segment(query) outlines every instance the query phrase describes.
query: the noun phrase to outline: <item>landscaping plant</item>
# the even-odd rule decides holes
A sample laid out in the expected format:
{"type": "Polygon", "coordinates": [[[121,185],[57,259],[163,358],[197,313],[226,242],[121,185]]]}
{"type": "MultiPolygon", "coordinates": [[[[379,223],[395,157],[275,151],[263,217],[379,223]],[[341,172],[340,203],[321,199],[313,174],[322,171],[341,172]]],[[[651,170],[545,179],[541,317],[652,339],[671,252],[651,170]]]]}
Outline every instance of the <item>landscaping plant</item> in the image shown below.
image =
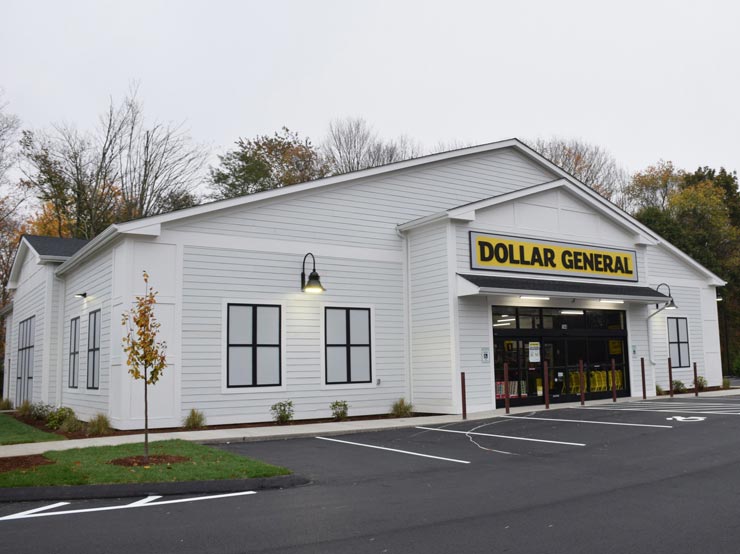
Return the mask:
{"type": "Polygon", "coordinates": [[[270,409],[273,419],[279,424],[284,424],[290,422],[293,418],[294,413],[293,402],[289,400],[278,402],[272,405],[270,409]]]}
{"type": "Polygon", "coordinates": [[[187,417],[183,421],[183,426],[185,429],[192,430],[202,429],[205,425],[205,417],[204,413],[192,408],[187,417]]]}
{"type": "Polygon", "coordinates": [[[348,414],[349,405],[347,401],[342,400],[338,400],[331,403],[330,406],[334,420],[341,421],[347,418],[348,414]]]}
{"type": "Polygon", "coordinates": [[[706,389],[707,385],[707,381],[705,377],[703,376],[698,376],[696,380],[696,387],[698,391],[702,391],[706,389]]]}
{"type": "Polygon", "coordinates": [[[0,399],[0,411],[11,410],[13,409],[13,405],[12,401],[8,398],[2,398],[4,399],[0,399]]]}
{"type": "Polygon", "coordinates": [[[75,414],[73,409],[68,407],[59,407],[59,408],[52,410],[46,420],[46,425],[49,429],[56,430],[60,428],[67,418],[71,418],[76,419],[75,414]]]}
{"type": "Polygon", "coordinates": [[[105,414],[100,413],[97,414],[87,422],[87,434],[90,436],[102,436],[110,434],[112,430],[109,419],[105,414]]]}
{"type": "Polygon", "coordinates": [[[672,388],[674,393],[683,393],[687,391],[686,387],[682,381],[678,380],[673,380],[672,384],[672,388]]]}
{"type": "Polygon", "coordinates": [[[402,397],[393,404],[391,410],[391,415],[398,418],[409,417],[413,414],[413,407],[411,403],[406,402],[405,398],[402,397]]]}
{"type": "Polygon", "coordinates": [[[145,424],[144,463],[148,462],[149,452],[148,429],[148,386],[156,384],[166,366],[166,342],[156,340],[161,325],[156,319],[154,313],[157,292],[149,285],[149,276],[145,270],[143,276],[145,287],[145,295],[136,297],[135,306],[123,314],[122,323],[128,329],[123,339],[123,347],[127,357],[128,370],[134,379],[144,381],[144,418],[145,424]]]}

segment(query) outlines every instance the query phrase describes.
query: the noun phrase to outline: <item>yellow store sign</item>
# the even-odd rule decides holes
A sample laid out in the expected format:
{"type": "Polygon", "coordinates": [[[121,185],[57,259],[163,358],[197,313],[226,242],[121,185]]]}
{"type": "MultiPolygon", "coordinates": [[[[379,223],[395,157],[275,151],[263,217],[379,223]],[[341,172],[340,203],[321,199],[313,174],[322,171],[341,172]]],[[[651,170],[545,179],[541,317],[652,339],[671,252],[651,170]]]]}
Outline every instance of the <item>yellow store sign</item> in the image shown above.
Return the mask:
{"type": "Polygon", "coordinates": [[[534,242],[524,239],[470,232],[471,262],[471,269],[505,271],[544,274],[550,274],[630,281],[637,281],[636,255],[634,251],[610,248],[604,249],[586,245],[541,241],[534,242]]]}

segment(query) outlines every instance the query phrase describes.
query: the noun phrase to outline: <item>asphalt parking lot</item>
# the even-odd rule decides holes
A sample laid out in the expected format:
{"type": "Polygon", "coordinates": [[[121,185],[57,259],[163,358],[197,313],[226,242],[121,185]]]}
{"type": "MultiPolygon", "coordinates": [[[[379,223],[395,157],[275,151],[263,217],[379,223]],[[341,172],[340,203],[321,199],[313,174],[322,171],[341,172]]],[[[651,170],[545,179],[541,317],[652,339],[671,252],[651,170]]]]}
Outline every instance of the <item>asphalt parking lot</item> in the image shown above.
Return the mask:
{"type": "Polygon", "coordinates": [[[0,521],[4,542],[16,552],[54,551],[151,552],[596,552],[737,553],[740,533],[735,515],[740,497],[740,440],[740,397],[623,401],[615,405],[559,409],[480,421],[463,421],[442,427],[415,428],[337,436],[221,445],[230,451],[286,466],[312,479],[312,485],[279,491],[168,504],[144,509],[93,510],[132,502],[86,501],[44,510],[43,502],[0,506],[0,517],[41,508],[36,514],[70,510],[89,510],[76,513],[0,521]],[[84,541],[77,531],[85,527],[84,541]]]}

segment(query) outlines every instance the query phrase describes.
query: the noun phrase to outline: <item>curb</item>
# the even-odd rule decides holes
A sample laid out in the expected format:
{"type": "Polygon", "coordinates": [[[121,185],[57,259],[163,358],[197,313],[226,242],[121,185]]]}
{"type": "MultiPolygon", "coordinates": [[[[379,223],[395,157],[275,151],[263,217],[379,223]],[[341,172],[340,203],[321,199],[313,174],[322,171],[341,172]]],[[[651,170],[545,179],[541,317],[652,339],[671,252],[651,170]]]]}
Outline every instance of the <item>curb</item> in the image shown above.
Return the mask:
{"type": "Polygon", "coordinates": [[[310,484],[309,478],[297,475],[286,475],[273,477],[227,480],[140,483],[122,484],[67,486],[27,487],[8,488],[0,490],[0,503],[48,500],[76,500],[133,497],[137,496],[218,493],[240,492],[250,490],[284,489],[310,484]]]}

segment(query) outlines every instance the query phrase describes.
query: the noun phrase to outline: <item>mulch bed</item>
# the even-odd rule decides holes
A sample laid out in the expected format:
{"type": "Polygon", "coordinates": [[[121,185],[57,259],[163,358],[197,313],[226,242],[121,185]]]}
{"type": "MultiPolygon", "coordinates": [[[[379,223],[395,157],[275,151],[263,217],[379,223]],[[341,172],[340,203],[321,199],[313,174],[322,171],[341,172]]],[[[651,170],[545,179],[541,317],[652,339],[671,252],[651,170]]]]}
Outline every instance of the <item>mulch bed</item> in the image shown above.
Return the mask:
{"type": "MultiPolygon", "coordinates": [[[[68,432],[63,432],[58,430],[54,431],[47,428],[44,421],[28,418],[22,418],[16,412],[9,415],[11,415],[21,422],[46,432],[56,434],[70,439],[89,438],[85,431],[81,431],[72,433],[68,432]]],[[[280,426],[275,422],[258,422],[252,423],[213,425],[206,426],[202,430],[231,429],[276,426],[280,426]]],[[[389,419],[394,417],[388,414],[376,414],[378,415],[356,416],[350,416],[343,421],[355,421],[389,419]]],[[[330,422],[335,421],[331,418],[326,418],[322,419],[312,419],[292,421],[288,425],[299,425],[330,422]]],[[[116,436],[125,435],[140,434],[144,431],[140,429],[138,430],[114,430],[106,436],[116,436]]],[[[150,429],[149,434],[183,431],[189,430],[181,427],[179,428],[166,428],[150,429]]],[[[422,413],[414,413],[412,417],[420,417],[434,414],[422,413]]]]}
{"type": "Polygon", "coordinates": [[[191,458],[181,456],[169,455],[150,455],[146,464],[144,456],[134,456],[115,459],[108,462],[110,464],[128,467],[139,467],[155,465],[168,465],[183,462],[190,461],[191,458]]]}
{"type": "Polygon", "coordinates": [[[56,463],[54,461],[47,458],[42,455],[28,455],[26,456],[20,456],[0,458],[0,473],[23,469],[31,469],[38,466],[56,463]]]}

